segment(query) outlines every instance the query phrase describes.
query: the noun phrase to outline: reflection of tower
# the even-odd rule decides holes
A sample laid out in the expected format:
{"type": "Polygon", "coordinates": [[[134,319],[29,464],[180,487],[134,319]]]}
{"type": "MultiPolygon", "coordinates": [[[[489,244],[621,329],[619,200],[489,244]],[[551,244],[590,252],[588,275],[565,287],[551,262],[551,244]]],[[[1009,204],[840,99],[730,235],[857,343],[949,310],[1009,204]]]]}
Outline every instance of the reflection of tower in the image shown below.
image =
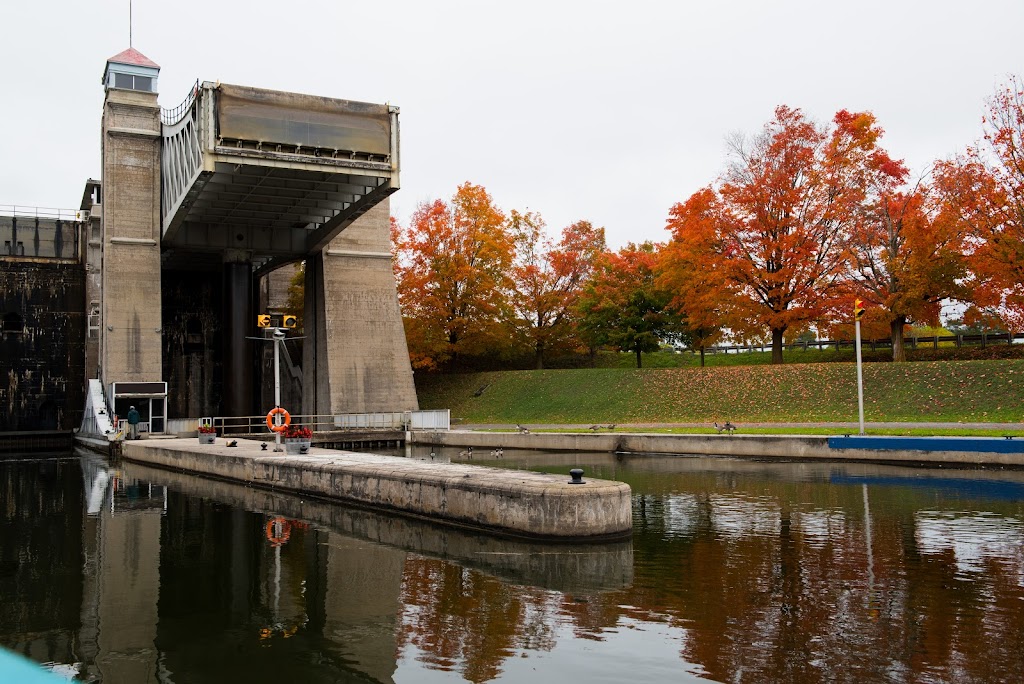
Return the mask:
{"type": "MultiPolygon", "coordinates": [[[[40,663],[46,662],[67,665],[61,672],[74,672],[72,664],[80,660],[77,637],[82,586],[81,560],[84,553],[81,536],[77,531],[82,524],[81,484],[75,463],[67,461],[52,460],[8,463],[0,459],[0,573],[0,645],[40,663]]],[[[7,680],[0,674],[0,680],[6,684],[7,680]]]]}
{"type": "Polygon", "coordinates": [[[328,536],[324,636],[342,650],[340,654],[354,666],[377,681],[391,681],[396,668],[395,664],[397,621],[401,608],[400,595],[406,552],[381,546],[370,545],[366,542],[333,533],[328,536]]]}
{"type": "Polygon", "coordinates": [[[85,565],[80,639],[83,659],[87,669],[83,674],[100,678],[104,681],[156,682],[157,657],[154,641],[156,636],[161,524],[165,498],[163,488],[155,492],[147,485],[127,484],[114,474],[99,475],[102,468],[97,461],[85,457],[83,464],[87,486],[97,487],[109,479],[110,485],[104,492],[102,505],[97,513],[88,517],[84,526],[85,565]]]}

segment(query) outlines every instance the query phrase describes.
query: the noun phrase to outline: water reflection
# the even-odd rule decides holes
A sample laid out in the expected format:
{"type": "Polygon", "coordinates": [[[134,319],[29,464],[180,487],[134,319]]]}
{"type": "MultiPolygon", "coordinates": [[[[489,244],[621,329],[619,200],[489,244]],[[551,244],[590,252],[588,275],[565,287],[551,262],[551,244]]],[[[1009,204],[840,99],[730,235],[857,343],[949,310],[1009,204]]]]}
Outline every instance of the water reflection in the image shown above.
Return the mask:
{"type": "Polygon", "coordinates": [[[1016,472],[952,472],[863,465],[761,463],[715,459],[506,452],[498,465],[560,472],[582,465],[590,476],[628,481],[634,490],[635,532],[633,542],[578,548],[507,541],[406,519],[133,465],[115,467],[97,458],[0,464],[0,644],[89,682],[338,681],[419,681],[425,679],[483,681],[685,681],[699,679],[752,682],[884,681],[1017,681],[1024,665],[1024,474],[1016,472]]]}

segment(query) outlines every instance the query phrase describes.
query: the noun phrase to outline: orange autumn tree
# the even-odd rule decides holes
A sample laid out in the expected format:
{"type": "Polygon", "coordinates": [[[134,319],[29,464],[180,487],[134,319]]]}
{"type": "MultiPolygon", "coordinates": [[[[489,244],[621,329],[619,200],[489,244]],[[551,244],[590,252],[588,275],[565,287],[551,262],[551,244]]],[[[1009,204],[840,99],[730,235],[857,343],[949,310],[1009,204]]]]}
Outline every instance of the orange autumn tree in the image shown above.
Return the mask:
{"type": "Polygon", "coordinates": [[[855,200],[846,241],[850,257],[850,272],[836,291],[846,296],[837,299],[842,308],[834,312],[834,328],[853,329],[852,308],[855,299],[861,299],[868,309],[864,321],[865,333],[872,337],[881,333],[871,329],[883,326],[888,329],[895,361],[905,361],[904,330],[908,322],[937,325],[941,300],[962,295],[961,281],[965,274],[961,234],[941,208],[929,186],[919,183],[910,188],[906,185],[909,172],[901,161],[892,158],[878,143],[883,132],[871,114],[850,114],[844,111],[837,114],[837,141],[845,148],[855,200]]]}
{"type": "Polygon", "coordinates": [[[971,285],[974,289],[975,305],[968,313],[968,319],[981,320],[995,318],[1012,331],[1024,329],[1024,83],[1015,75],[988,100],[984,123],[984,141],[958,157],[938,164],[935,171],[936,184],[949,208],[968,234],[969,260],[974,279],[971,285]]]}
{"type": "Polygon", "coordinates": [[[624,352],[634,352],[638,369],[642,367],[642,353],[656,351],[662,341],[676,335],[679,329],[678,318],[667,309],[669,296],[656,282],[656,270],[658,259],[658,246],[649,241],[638,245],[630,243],[616,253],[604,252],[598,260],[592,277],[585,288],[578,305],[581,316],[581,332],[594,345],[609,344],[624,352]]]}
{"type": "Polygon", "coordinates": [[[722,205],[720,199],[711,187],[698,191],[684,203],[677,203],[671,208],[666,228],[672,232],[672,239],[661,251],[658,267],[658,285],[670,295],[668,306],[680,315],[683,335],[690,348],[699,351],[701,368],[705,365],[705,350],[720,340],[728,320],[733,291],[721,261],[723,251],[719,229],[722,223],[722,205]]]}
{"type": "Polygon", "coordinates": [[[871,114],[840,111],[835,117],[830,131],[818,127],[796,109],[780,106],[775,110],[775,117],[753,141],[738,140],[733,143],[733,159],[719,192],[723,207],[720,226],[725,274],[736,287],[734,331],[747,334],[769,329],[772,340],[772,363],[783,363],[783,344],[787,331],[800,331],[823,318],[835,293],[833,286],[847,265],[845,240],[851,219],[864,196],[863,177],[865,163],[877,150],[878,130],[871,114]]]}
{"type": "Polygon", "coordinates": [[[879,186],[871,201],[865,204],[857,216],[850,241],[851,277],[845,288],[848,294],[842,314],[842,320],[850,321],[853,300],[860,297],[868,306],[867,319],[888,324],[894,361],[905,362],[904,329],[908,322],[938,325],[941,300],[949,298],[965,299],[968,295],[963,285],[966,269],[963,234],[958,225],[935,199],[934,193],[927,186],[919,185],[905,192],[892,184],[879,186]]]}
{"type": "Polygon", "coordinates": [[[393,239],[396,253],[395,269],[411,359],[415,368],[432,369],[457,366],[460,356],[477,353],[505,342],[507,335],[505,324],[509,315],[509,287],[515,244],[504,215],[484,188],[467,182],[459,187],[449,203],[439,200],[421,204],[414,212],[406,229],[393,222],[393,239]]]}
{"type": "Polygon", "coordinates": [[[559,243],[553,243],[544,231],[544,222],[538,214],[511,211],[510,228],[516,240],[517,252],[512,274],[512,301],[519,335],[534,352],[536,368],[543,369],[546,352],[570,347],[576,335],[576,303],[599,255],[605,251],[604,228],[594,228],[588,221],[579,221],[563,229],[559,243]]]}

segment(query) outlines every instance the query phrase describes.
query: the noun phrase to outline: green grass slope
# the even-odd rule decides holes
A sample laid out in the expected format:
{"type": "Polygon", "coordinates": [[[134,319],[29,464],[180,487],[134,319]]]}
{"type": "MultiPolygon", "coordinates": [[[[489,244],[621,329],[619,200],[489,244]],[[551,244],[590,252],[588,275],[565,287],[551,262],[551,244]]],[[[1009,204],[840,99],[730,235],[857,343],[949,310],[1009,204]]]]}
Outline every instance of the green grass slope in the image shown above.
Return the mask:
{"type": "MultiPolygon", "coordinates": [[[[451,408],[453,420],[476,423],[595,423],[744,421],[749,422],[820,422],[857,420],[856,365],[849,363],[704,368],[624,369],[612,368],[498,372],[457,375],[417,375],[417,387],[422,409],[451,408]]],[[[900,364],[864,364],[865,416],[868,421],[1024,422],[1024,360],[923,362],[900,364]]]]}

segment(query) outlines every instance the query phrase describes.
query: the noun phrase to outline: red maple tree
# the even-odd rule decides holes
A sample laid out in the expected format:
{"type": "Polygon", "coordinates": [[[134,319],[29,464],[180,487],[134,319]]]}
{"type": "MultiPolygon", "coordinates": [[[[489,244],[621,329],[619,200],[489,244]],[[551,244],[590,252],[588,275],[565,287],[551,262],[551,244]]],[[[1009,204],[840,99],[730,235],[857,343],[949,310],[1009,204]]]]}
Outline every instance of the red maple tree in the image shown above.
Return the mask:
{"type": "Polygon", "coordinates": [[[734,288],[722,263],[723,251],[720,231],[723,209],[721,201],[716,192],[710,187],[700,190],[683,203],[678,203],[671,208],[666,227],[673,233],[670,242],[661,250],[658,267],[658,285],[670,294],[668,306],[680,315],[684,335],[691,348],[699,351],[701,367],[705,366],[705,350],[720,340],[733,308],[734,288]]]}
{"type": "Polygon", "coordinates": [[[414,367],[430,369],[456,365],[460,355],[471,354],[505,343],[507,332],[504,327],[509,315],[508,296],[515,244],[505,216],[484,188],[467,182],[459,187],[449,203],[439,200],[421,204],[414,213],[406,229],[393,222],[392,229],[396,254],[395,269],[411,359],[414,367]]]}
{"type": "Polygon", "coordinates": [[[596,260],[605,250],[604,228],[594,228],[588,221],[579,221],[563,229],[560,240],[554,244],[545,233],[543,220],[537,213],[512,211],[510,219],[511,229],[516,238],[516,260],[512,272],[512,305],[515,312],[518,332],[534,353],[535,368],[544,368],[545,354],[553,350],[570,347],[576,336],[576,306],[581,292],[594,267],[596,260]]]}
{"type": "Polygon", "coordinates": [[[935,172],[936,183],[950,210],[961,223],[968,236],[969,263],[973,274],[974,305],[967,318],[996,320],[1011,330],[1024,330],[1024,84],[1018,76],[1012,78],[989,99],[985,117],[983,142],[955,158],[938,163],[935,172]]]}

